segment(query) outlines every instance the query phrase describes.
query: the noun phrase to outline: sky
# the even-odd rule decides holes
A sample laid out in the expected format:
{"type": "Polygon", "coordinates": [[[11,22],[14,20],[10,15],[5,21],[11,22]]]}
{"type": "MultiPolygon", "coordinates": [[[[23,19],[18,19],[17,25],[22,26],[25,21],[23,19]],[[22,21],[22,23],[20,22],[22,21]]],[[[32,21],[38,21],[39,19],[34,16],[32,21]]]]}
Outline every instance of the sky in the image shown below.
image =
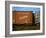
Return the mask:
{"type": "Polygon", "coordinates": [[[15,10],[18,11],[33,11],[34,14],[37,10],[38,13],[40,10],[40,8],[30,7],[13,7],[12,10],[15,11],[15,10]]]}

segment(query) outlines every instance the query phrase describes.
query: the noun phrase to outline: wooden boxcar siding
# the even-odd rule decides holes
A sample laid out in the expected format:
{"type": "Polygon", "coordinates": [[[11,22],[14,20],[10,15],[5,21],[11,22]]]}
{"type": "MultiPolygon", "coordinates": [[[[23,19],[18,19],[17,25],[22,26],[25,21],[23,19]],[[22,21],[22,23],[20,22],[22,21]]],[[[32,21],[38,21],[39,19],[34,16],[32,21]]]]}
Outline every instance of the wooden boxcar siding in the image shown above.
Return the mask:
{"type": "Polygon", "coordinates": [[[13,23],[16,24],[21,24],[28,23],[32,23],[33,19],[31,18],[33,18],[32,13],[32,11],[13,11],[13,23]]]}

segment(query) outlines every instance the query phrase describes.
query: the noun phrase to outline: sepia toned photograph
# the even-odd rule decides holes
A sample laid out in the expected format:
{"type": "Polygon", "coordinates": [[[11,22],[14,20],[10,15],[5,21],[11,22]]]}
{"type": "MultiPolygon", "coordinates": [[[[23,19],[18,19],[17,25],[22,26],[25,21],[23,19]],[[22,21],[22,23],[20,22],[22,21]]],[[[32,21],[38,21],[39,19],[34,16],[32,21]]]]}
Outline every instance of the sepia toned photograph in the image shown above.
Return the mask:
{"type": "Polygon", "coordinates": [[[40,30],[40,8],[32,7],[12,7],[12,29],[13,31],[17,31],[30,30],[40,30]]]}

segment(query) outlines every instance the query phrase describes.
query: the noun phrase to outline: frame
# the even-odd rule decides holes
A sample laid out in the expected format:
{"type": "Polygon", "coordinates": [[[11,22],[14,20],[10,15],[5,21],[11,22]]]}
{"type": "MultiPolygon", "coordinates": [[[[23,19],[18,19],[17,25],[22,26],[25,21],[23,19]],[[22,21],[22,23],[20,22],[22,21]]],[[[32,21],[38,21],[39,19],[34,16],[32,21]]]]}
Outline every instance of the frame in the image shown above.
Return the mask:
{"type": "MultiPolygon", "coordinates": [[[[46,15],[44,14],[44,3],[35,3],[35,2],[19,2],[19,1],[7,1],[5,2],[5,7],[6,9],[5,9],[5,19],[6,21],[5,21],[6,25],[5,25],[5,29],[6,31],[5,31],[5,35],[6,37],[17,37],[17,36],[44,35],[45,34],[45,31],[44,31],[44,15],[46,15]],[[37,19],[35,19],[36,22],[35,22],[35,24],[37,23],[39,23],[40,26],[37,25],[34,26],[40,27],[38,29],[34,29],[32,30],[32,29],[29,30],[30,29],[26,30],[25,29],[21,31],[21,30],[19,30],[15,28],[16,30],[13,29],[13,26],[14,26],[13,24],[19,23],[20,24],[20,23],[23,23],[23,21],[20,20],[22,22],[19,22],[19,20],[17,21],[15,19],[16,23],[13,23],[12,17],[14,16],[12,14],[13,12],[18,12],[19,11],[19,12],[22,12],[25,11],[25,10],[22,10],[23,9],[22,7],[26,7],[24,9],[26,8],[27,9],[28,8],[29,9],[30,6],[30,10],[26,10],[27,11],[26,13],[30,11],[32,12],[33,9],[33,12],[34,12],[34,8],[36,12],[38,11],[40,16],[40,18],[37,19]],[[17,9],[17,8],[21,8],[21,9],[17,9]],[[31,9],[31,8],[33,8],[31,9]],[[36,11],[36,10],[38,10],[36,11]],[[16,11],[17,10],[17,11],[16,11]],[[17,31],[18,30],[18,31],[17,31]]],[[[34,15],[37,15],[37,13],[34,13],[34,15]]],[[[34,16],[37,17],[37,16],[34,16]]],[[[30,23],[30,20],[29,20],[30,23]]],[[[18,26],[16,25],[16,26],[18,26]]],[[[35,27],[35,28],[37,28],[35,27]]],[[[16,13],[17,14],[17,13],[16,13]]],[[[32,15],[32,14],[31,15],[32,15]]],[[[17,15],[16,15],[17,16],[17,15]]],[[[26,18],[26,17],[25,17],[26,18]]],[[[22,19],[22,18],[21,19],[22,19]]],[[[25,22],[25,21],[24,21],[25,22]]],[[[26,21],[27,22],[27,21],[26,21]]],[[[28,25],[28,24],[27,25],[28,25]]]]}

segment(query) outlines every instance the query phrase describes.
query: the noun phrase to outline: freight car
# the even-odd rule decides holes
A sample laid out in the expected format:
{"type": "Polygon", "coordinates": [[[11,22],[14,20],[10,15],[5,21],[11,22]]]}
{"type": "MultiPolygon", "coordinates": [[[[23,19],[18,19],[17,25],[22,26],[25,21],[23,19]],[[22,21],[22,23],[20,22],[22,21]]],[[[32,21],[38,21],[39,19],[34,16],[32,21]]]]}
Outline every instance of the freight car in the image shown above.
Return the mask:
{"type": "Polygon", "coordinates": [[[33,16],[32,11],[13,11],[12,18],[13,16],[12,20],[13,18],[13,24],[22,24],[27,23],[25,24],[31,23],[32,25],[33,21],[33,16]]]}

